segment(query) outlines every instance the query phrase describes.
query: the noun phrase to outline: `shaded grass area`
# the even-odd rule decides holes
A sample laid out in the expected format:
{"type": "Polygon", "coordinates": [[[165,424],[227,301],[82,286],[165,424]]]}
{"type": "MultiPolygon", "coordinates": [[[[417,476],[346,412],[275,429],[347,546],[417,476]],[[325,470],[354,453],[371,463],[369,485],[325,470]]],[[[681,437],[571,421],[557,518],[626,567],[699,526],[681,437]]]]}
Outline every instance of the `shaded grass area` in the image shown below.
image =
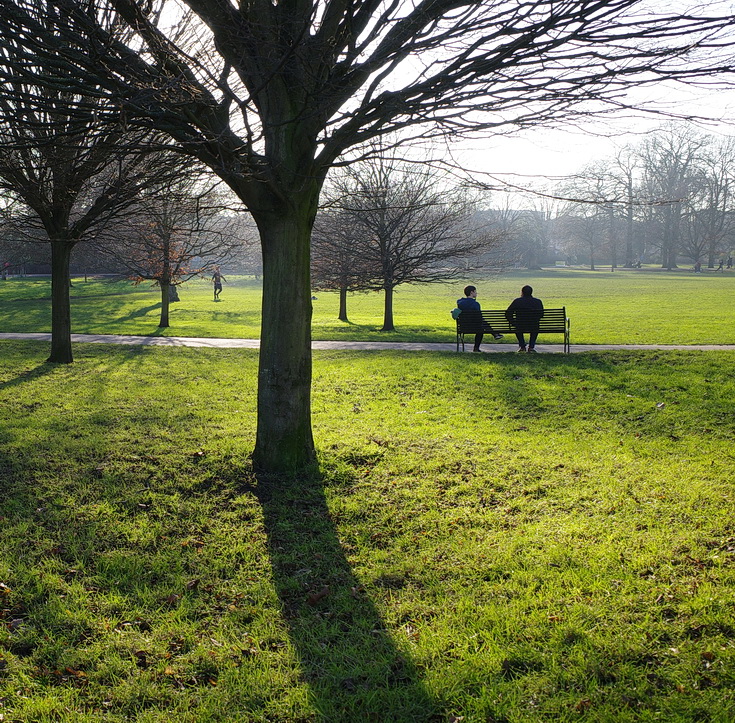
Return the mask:
{"type": "MultiPolygon", "coordinates": [[[[735,328],[731,323],[735,290],[735,272],[695,274],[684,271],[669,273],[641,270],[596,272],[562,268],[531,272],[511,272],[488,280],[468,279],[451,283],[399,287],[394,298],[396,332],[382,332],[382,294],[352,294],[348,302],[349,322],[339,322],[337,293],[315,292],[314,297],[313,338],[319,340],[411,341],[446,342],[454,340],[454,324],[449,313],[467,281],[478,285],[483,308],[506,308],[524,283],[531,283],[548,308],[566,306],[572,321],[572,342],[582,344],[735,344],[735,328]]],[[[75,280],[72,294],[72,329],[78,333],[192,336],[236,338],[260,338],[261,283],[250,277],[229,277],[219,302],[214,302],[210,283],[198,279],[181,286],[181,302],[172,304],[169,329],[158,329],[160,310],[159,289],[145,285],[135,287],[126,281],[75,280]]],[[[0,332],[41,332],[50,330],[50,281],[43,279],[13,279],[0,283],[0,332]]],[[[559,335],[541,337],[541,343],[559,343],[559,335]]]]}
{"type": "Polygon", "coordinates": [[[322,464],[322,477],[271,482],[254,479],[247,456],[254,438],[257,355],[247,350],[116,348],[80,345],[74,366],[44,365],[44,344],[0,343],[0,702],[5,721],[416,721],[683,720],[729,721],[735,718],[735,528],[733,504],[735,353],[618,353],[540,356],[373,353],[316,353],[313,422],[322,464]]]}

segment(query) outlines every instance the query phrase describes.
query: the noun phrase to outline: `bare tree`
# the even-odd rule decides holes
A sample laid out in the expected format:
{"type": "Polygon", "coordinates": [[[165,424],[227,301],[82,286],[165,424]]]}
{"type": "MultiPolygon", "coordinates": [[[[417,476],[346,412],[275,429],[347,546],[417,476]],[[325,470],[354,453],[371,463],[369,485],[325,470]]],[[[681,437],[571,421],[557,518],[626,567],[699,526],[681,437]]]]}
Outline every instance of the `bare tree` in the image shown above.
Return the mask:
{"type": "Polygon", "coordinates": [[[735,141],[732,137],[718,140],[710,136],[700,155],[693,189],[684,212],[683,225],[682,252],[696,262],[705,259],[710,268],[714,267],[716,259],[729,250],[725,247],[730,241],[735,230],[735,141]]]}
{"type": "Polygon", "coordinates": [[[681,221],[690,198],[698,185],[698,162],[707,140],[687,126],[681,127],[670,125],[645,140],[640,151],[643,166],[642,201],[650,206],[658,232],[658,243],[661,253],[662,268],[670,270],[675,268],[681,240],[681,221]]]}
{"type": "Polygon", "coordinates": [[[429,166],[403,162],[385,153],[351,166],[340,174],[330,190],[330,206],[338,212],[331,217],[337,228],[338,238],[344,241],[343,253],[352,257],[345,267],[351,266],[356,276],[353,285],[363,289],[378,290],[384,292],[384,314],[382,331],[394,331],[393,299],[396,287],[405,284],[429,283],[454,278],[467,272],[469,259],[496,244],[497,237],[476,224],[476,205],[468,195],[467,189],[446,186],[447,179],[429,166]]]}
{"type": "Polygon", "coordinates": [[[356,252],[360,240],[359,235],[360,231],[350,223],[348,218],[337,209],[328,208],[317,215],[312,235],[311,267],[313,288],[323,290],[337,290],[339,294],[339,305],[338,318],[342,321],[348,322],[347,305],[347,296],[349,292],[368,291],[371,287],[372,275],[365,259],[356,252]]]}
{"type": "Polygon", "coordinates": [[[598,253],[605,249],[610,251],[611,229],[611,215],[614,215],[614,202],[610,197],[609,177],[605,164],[598,162],[590,165],[571,181],[567,183],[562,192],[567,198],[574,199],[568,202],[559,220],[564,236],[564,245],[568,251],[583,251],[588,257],[591,270],[595,270],[598,253]]]}
{"type": "Polygon", "coordinates": [[[99,252],[115,259],[136,282],[152,281],[160,287],[161,301],[160,328],[168,328],[170,301],[177,300],[176,287],[193,277],[204,275],[216,266],[231,260],[243,246],[237,235],[236,219],[229,210],[229,204],[212,180],[190,168],[176,179],[140,195],[124,217],[112,224],[97,239],[99,252]]]}
{"type": "MultiPolygon", "coordinates": [[[[152,138],[150,132],[126,129],[122,116],[107,107],[107,100],[91,99],[61,86],[46,83],[46,74],[53,75],[53,69],[44,65],[44,56],[39,54],[29,66],[18,62],[24,51],[18,38],[4,38],[0,51],[0,75],[4,84],[0,96],[0,189],[19,203],[13,218],[18,238],[50,244],[52,281],[51,362],[67,363],[72,362],[69,272],[72,249],[82,240],[94,236],[112,218],[126,209],[137,197],[143,188],[164,171],[159,157],[154,161],[138,149],[152,138]]],[[[34,10],[44,26],[37,29],[47,41],[55,35],[53,18],[39,15],[40,4],[34,10]]]]}
{"type": "Polygon", "coordinates": [[[310,236],[325,173],[346,151],[379,137],[399,133],[402,142],[534,126],[626,106],[626,88],[660,80],[710,78],[733,68],[724,36],[735,21],[727,4],[701,4],[696,12],[655,12],[639,0],[549,2],[454,0],[420,0],[410,3],[369,0],[253,0],[244,4],[217,0],[183,0],[195,15],[185,15],[175,25],[156,0],[0,0],[0,47],[14,54],[13,64],[26,74],[43,58],[55,66],[45,77],[46,84],[109,97],[131,122],[137,119],[170,133],[183,149],[211,166],[225,180],[253,214],[261,235],[264,276],[257,433],[254,465],[270,473],[302,467],[316,459],[310,420],[310,236]],[[136,31],[129,43],[116,40],[110,29],[118,19],[136,31]]]}

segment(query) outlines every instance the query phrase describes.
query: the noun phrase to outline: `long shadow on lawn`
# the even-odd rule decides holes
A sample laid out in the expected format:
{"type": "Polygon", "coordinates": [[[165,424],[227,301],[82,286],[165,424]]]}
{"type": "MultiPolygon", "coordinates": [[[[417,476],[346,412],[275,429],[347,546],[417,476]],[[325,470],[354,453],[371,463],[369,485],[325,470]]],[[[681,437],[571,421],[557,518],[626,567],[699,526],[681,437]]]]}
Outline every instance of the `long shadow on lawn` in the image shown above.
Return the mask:
{"type": "Polygon", "coordinates": [[[19,385],[34,381],[54,371],[58,365],[48,362],[44,362],[33,368],[25,371],[19,374],[14,378],[0,383],[0,390],[8,389],[19,385]]]}
{"type": "Polygon", "coordinates": [[[261,503],[269,545],[269,552],[275,584],[292,642],[298,654],[304,678],[310,688],[313,703],[324,721],[431,721],[438,707],[424,688],[417,670],[408,657],[396,648],[374,605],[356,579],[345,556],[327,505],[322,481],[317,478],[285,481],[281,486],[275,480],[259,478],[253,491],[261,503]]]}

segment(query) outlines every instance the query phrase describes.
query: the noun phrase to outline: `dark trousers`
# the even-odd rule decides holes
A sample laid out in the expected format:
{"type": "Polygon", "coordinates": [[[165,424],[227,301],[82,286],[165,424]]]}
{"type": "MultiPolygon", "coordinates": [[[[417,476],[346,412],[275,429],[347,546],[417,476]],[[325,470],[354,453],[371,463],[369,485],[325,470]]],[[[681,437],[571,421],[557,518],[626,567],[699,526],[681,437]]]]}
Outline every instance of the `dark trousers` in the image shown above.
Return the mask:
{"type": "MultiPolygon", "coordinates": [[[[538,335],[539,331],[529,331],[529,339],[528,348],[534,348],[538,335]]],[[[516,332],[516,337],[521,348],[526,348],[526,344],[525,339],[524,332],[516,332]]]]}
{"type": "Polygon", "coordinates": [[[495,333],[492,327],[485,323],[483,323],[483,332],[475,334],[474,345],[474,349],[477,350],[479,349],[484,337],[484,333],[489,333],[495,337],[495,333]]]}

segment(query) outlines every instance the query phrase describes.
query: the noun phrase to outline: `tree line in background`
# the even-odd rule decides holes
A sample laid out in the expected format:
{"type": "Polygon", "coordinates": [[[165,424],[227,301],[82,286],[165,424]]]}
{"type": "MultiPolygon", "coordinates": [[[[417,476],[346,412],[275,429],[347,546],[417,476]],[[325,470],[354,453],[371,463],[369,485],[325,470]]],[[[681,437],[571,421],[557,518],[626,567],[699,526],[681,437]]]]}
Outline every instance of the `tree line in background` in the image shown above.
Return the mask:
{"type": "Polygon", "coordinates": [[[614,157],[593,162],[577,175],[540,194],[524,209],[513,208],[497,209],[488,212],[524,266],[532,268],[559,260],[587,264],[593,269],[602,262],[613,267],[632,268],[641,263],[658,264],[664,269],[673,270],[681,263],[701,264],[713,269],[732,254],[735,244],[735,139],[698,132],[687,122],[669,123],[648,136],[639,144],[623,148],[614,157]]]}
{"type": "MultiPolygon", "coordinates": [[[[450,280],[474,272],[488,273],[511,267],[533,268],[560,261],[631,268],[645,261],[673,270],[682,259],[715,268],[735,247],[735,139],[699,133],[683,122],[662,127],[637,146],[626,147],[613,157],[594,162],[572,178],[522,204],[495,207],[486,193],[455,184],[432,164],[402,160],[389,150],[334,171],[328,180],[312,238],[312,288],[340,292],[338,317],[346,322],[349,292],[383,292],[385,297],[383,330],[393,330],[392,292],[402,284],[450,280]]],[[[177,300],[176,287],[190,278],[209,274],[215,265],[225,265],[228,271],[260,275],[262,266],[252,219],[234,210],[232,198],[209,170],[168,151],[129,152],[131,141],[79,134],[61,155],[47,140],[47,126],[41,123],[21,140],[18,125],[5,123],[0,129],[6,144],[0,163],[0,182],[5,198],[0,217],[0,257],[6,272],[51,268],[54,244],[68,246],[70,268],[78,273],[114,273],[161,287],[161,327],[168,326],[168,301],[177,300]],[[98,151],[99,169],[90,168],[90,149],[98,151]],[[57,197],[69,199],[59,215],[57,197]],[[79,156],[77,169],[70,145],[79,156]]],[[[155,148],[155,136],[134,141],[155,148]]]]}

